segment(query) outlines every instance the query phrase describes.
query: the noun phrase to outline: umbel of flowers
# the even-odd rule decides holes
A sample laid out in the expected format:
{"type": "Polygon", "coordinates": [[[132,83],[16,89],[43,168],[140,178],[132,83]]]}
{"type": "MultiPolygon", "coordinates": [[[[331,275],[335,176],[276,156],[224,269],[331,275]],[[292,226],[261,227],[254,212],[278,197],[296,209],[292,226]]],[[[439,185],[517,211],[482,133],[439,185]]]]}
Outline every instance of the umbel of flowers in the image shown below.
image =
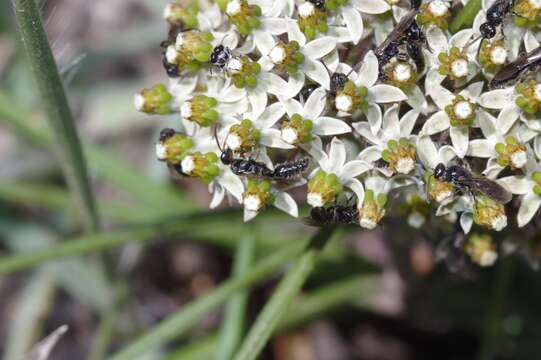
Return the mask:
{"type": "MultiPolygon", "coordinates": [[[[516,0],[509,15],[514,21],[504,21],[505,37],[499,28],[495,37],[479,40],[481,23],[485,22],[487,7],[480,11],[471,28],[452,34],[448,27],[457,11],[447,0],[424,0],[414,19],[424,35],[417,44],[423,61],[412,57],[408,41],[397,41],[397,52],[381,68],[375,49],[392,41],[386,38],[399,21],[405,10],[394,1],[376,0],[350,1],[342,0],[282,1],[260,0],[195,0],[191,2],[170,2],[162,13],[171,30],[157,59],[164,64],[164,80],[135,94],[135,106],[138,111],[175,118],[178,125],[162,130],[155,146],[156,155],[174,175],[204,182],[212,194],[211,208],[220,206],[227,197],[230,205],[243,207],[246,222],[272,206],[298,218],[300,202],[311,208],[343,207],[356,216],[353,222],[366,229],[377,228],[390,217],[403,216],[414,229],[423,226],[450,228],[449,222],[456,223],[463,233],[471,233],[463,248],[473,262],[486,267],[498,258],[499,243],[517,234],[536,233],[541,202],[541,76],[538,71],[522,72],[501,88],[492,89],[489,84],[493,77],[516,57],[539,48],[541,7],[538,0],[516,0]],[[496,191],[514,194],[513,200],[503,205],[496,191]],[[444,172],[435,177],[436,167],[444,172]]],[[[339,216],[328,221],[340,226],[339,216]]]]}

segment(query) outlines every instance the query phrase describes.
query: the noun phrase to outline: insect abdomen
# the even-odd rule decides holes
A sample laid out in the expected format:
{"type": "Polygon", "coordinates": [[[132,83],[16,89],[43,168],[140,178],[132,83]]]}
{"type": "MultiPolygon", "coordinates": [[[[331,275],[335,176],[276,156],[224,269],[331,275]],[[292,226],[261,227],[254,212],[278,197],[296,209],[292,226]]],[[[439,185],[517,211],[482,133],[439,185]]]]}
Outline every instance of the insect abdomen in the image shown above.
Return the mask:
{"type": "Polygon", "coordinates": [[[274,170],[273,177],[276,179],[287,179],[298,175],[307,169],[309,162],[309,158],[303,158],[303,159],[293,162],[281,164],[276,166],[274,170]]]}

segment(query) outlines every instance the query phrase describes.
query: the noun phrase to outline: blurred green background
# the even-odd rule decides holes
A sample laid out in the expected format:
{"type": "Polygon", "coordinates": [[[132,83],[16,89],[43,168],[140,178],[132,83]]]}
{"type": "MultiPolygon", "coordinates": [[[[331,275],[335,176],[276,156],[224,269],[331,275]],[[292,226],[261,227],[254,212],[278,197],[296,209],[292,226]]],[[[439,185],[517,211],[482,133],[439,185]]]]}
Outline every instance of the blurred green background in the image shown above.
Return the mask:
{"type": "MultiPolygon", "coordinates": [[[[0,14],[0,278],[0,352],[4,360],[19,359],[37,341],[64,323],[71,328],[54,350],[51,359],[105,359],[166,319],[174,330],[159,338],[140,359],[218,359],[219,333],[223,315],[222,304],[234,291],[222,294],[214,290],[230,277],[235,246],[245,237],[254,244],[256,259],[252,268],[274,251],[286,253],[279,265],[240,287],[250,287],[245,316],[250,325],[279,281],[278,268],[286,268],[302,241],[315,231],[284,215],[269,209],[250,226],[243,225],[241,212],[235,209],[206,210],[210,198],[205,185],[189,180],[172,180],[165,166],[154,158],[154,143],[161,127],[175,127],[178,117],[155,117],[139,114],[133,109],[133,94],[144,86],[166,81],[158,45],[168,32],[160,14],[166,2],[145,0],[48,0],[43,5],[44,22],[67,92],[88,161],[103,228],[101,233],[82,235],[81,224],[53,152],[53,142],[7,0],[0,14]],[[214,302],[197,302],[207,293],[214,302]],[[181,312],[182,318],[170,317],[181,312]]],[[[437,236],[429,240],[392,216],[382,227],[369,233],[354,227],[341,229],[325,250],[321,260],[261,355],[261,359],[373,359],[540,359],[541,280],[537,273],[520,258],[502,258],[490,270],[472,267],[454,274],[435,259],[437,236]]]]}

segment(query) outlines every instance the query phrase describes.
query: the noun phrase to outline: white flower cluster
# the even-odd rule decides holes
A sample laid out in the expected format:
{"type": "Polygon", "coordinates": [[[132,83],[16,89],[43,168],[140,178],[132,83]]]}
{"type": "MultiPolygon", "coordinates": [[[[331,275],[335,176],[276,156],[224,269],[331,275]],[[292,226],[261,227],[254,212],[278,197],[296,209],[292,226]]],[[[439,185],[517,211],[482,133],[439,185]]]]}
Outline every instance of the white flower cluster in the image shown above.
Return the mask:
{"type": "Polygon", "coordinates": [[[538,0],[515,0],[496,26],[496,33],[488,39],[481,30],[492,2],[485,0],[471,28],[452,34],[447,27],[454,13],[448,0],[425,0],[416,11],[395,0],[220,0],[210,3],[200,1],[187,6],[171,2],[163,13],[171,28],[169,40],[164,44],[163,61],[170,84],[160,84],[135,95],[136,109],[153,114],[179,113],[179,130],[164,129],[156,146],[156,155],[178,174],[201,178],[214,194],[210,207],[217,207],[227,195],[244,205],[246,222],[271,204],[295,217],[299,215],[296,202],[288,192],[297,186],[306,188],[306,202],[312,207],[349,206],[356,204],[359,225],[373,229],[393,207],[392,199],[401,199],[400,210],[407,208],[409,224],[420,228],[433,213],[449,221],[457,218],[466,234],[474,223],[498,231],[507,226],[509,213],[514,210],[519,228],[529,223],[541,206],[541,83],[534,66],[532,71],[517,70],[516,83],[506,83],[504,88],[491,90],[489,83],[506,64],[539,48],[541,4],[538,0]],[[410,40],[392,30],[410,12],[424,35],[417,43],[422,63],[410,55],[410,40]],[[489,189],[475,186],[475,176],[500,184],[504,190],[519,195],[507,206],[497,201],[489,189]],[[438,164],[468,169],[473,178],[463,182],[433,176],[438,164]],[[382,65],[377,49],[392,35],[399,50],[382,65]]]}

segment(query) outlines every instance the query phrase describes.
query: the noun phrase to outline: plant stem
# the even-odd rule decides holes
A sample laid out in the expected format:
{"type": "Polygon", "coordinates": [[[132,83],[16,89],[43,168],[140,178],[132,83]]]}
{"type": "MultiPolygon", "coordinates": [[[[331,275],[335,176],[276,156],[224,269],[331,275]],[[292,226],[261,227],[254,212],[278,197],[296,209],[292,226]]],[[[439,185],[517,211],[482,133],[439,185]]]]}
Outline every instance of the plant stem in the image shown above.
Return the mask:
{"type": "Polygon", "coordinates": [[[75,197],[82,216],[83,223],[88,231],[96,231],[99,226],[99,220],[93,195],[88,176],[86,163],[76,130],[73,118],[52,52],[49,46],[47,36],[43,28],[38,6],[35,0],[12,0],[15,15],[22,37],[24,47],[46,111],[48,115],[49,123],[55,135],[57,147],[56,151],[67,182],[75,197]]]}
{"type": "Polygon", "coordinates": [[[307,244],[307,240],[302,242],[294,243],[290,245],[262,260],[247,273],[241,276],[234,277],[224,283],[208,294],[199,299],[195,300],[164,320],[156,326],[145,333],[123,349],[111,357],[110,360],[130,360],[142,355],[148,351],[156,348],[181,335],[195,325],[201,318],[201,317],[221,304],[238,291],[250,286],[274,272],[285,263],[298,255],[304,248],[307,244]]]}
{"type": "Polygon", "coordinates": [[[269,339],[285,312],[289,307],[297,294],[313,269],[321,249],[329,239],[335,228],[323,228],[315,234],[311,241],[312,245],[305,251],[288,272],[281,281],[273,295],[262,310],[234,358],[236,360],[255,360],[269,339]]]}
{"type": "Polygon", "coordinates": [[[469,0],[467,3],[458,13],[453,19],[450,25],[450,30],[453,34],[457,32],[463,28],[468,27],[472,25],[476,15],[477,15],[481,8],[481,0],[469,0]]]}
{"type": "MultiPolygon", "coordinates": [[[[245,318],[246,306],[248,295],[248,291],[241,291],[232,297],[226,304],[224,318],[220,333],[220,342],[216,356],[216,360],[227,360],[231,359],[239,343],[243,333],[245,318]]],[[[245,227],[243,236],[238,242],[235,257],[235,261],[233,269],[233,276],[240,276],[250,271],[255,251],[255,244],[256,238],[254,232],[254,223],[248,223],[245,227]]]]}
{"type": "Polygon", "coordinates": [[[505,304],[506,297],[513,275],[513,259],[502,259],[499,263],[495,276],[493,286],[483,324],[483,329],[479,354],[477,360],[487,360],[494,359],[501,334],[501,322],[502,314],[505,304]]]}

